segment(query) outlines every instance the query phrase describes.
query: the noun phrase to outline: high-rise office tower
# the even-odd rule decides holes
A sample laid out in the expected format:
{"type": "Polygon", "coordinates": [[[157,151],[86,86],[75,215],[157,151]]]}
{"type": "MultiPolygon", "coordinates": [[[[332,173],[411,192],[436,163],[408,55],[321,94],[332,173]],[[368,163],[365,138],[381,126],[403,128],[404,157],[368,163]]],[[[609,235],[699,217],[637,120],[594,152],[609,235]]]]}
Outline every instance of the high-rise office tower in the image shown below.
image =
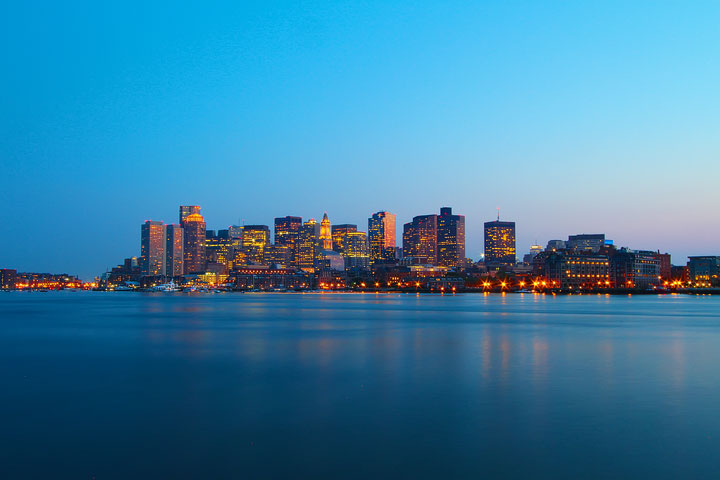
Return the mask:
{"type": "Polygon", "coordinates": [[[444,207],[440,209],[440,214],[437,218],[437,265],[453,268],[462,267],[465,262],[465,217],[462,215],[453,215],[451,207],[444,207]]]}
{"type": "Polygon", "coordinates": [[[320,249],[320,233],[321,225],[312,218],[302,225],[295,247],[296,262],[299,269],[311,272],[314,272],[318,266],[320,249]]]}
{"type": "Polygon", "coordinates": [[[146,276],[165,275],[165,226],[162,222],[147,220],[141,227],[141,274],[146,276]]]}
{"type": "Polygon", "coordinates": [[[570,235],[566,244],[566,248],[572,250],[598,253],[606,243],[605,234],[581,234],[577,235],[570,235]]]}
{"type": "Polygon", "coordinates": [[[275,244],[278,245],[288,247],[289,253],[289,260],[290,265],[296,265],[295,256],[295,247],[302,225],[302,218],[295,216],[286,216],[284,217],[279,217],[274,219],[275,244]]]}
{"type": "Polygon", "coordinates": [[[436,265],[438,262],[438,215],[423,215],[414,217],[413,221],[404,225],[403,238],[403,257],[408,263],[415,264],[423,264],[436,265]]]}
{"type": "Polygon", "coordinates": [[[202,215],[198,213],[193,213],[186,216],[181,224],[184,232],[184,274],[205,273],[206,267],[206,224],[202,215]]]}
{"type": "Polygon", "coordinates": [[[270,228],[266,225],[246,225],[243,229],[243,237],[242,241],[243,247],[248,256],[249,261],[256,264],[263,264],[264,262],[265,249],[270,245],[270,228]]]}
{"type": "Polygon", "coordinates": [[[184,229],[179,225],[176,224],[166,225],[166,260],[165,275],[171,277],[177,277],[183,275],[183,265],[184,257],[183,253],[184,247],[184,229]]]}
{"type": "Polygon", "coordinates": [[[345,237],[348,233],[357,232],[357,225],[349,224],[341,224],[339,225],[332,225],[331,229],[332,241],[333,250],[334,250],[342,254],[344,249],[345,237]]]}
{"type": "Polygon", "coordinates": [[[321,222],[320,238],[321,249],[326,250],[332,250],[332,241],[331,224],[327,215],[327,212],[324,212],[323,218],[321,222]]]}
{"type": "Polygon", "coordinates": [[[366,270],[369,266],[369,250],[367,234],[364,232],[356,232],[349,232],[343,236],[343,250],[342,254],[345,259],[345,265],[347,269],[359,269],[366,270]]]}
{"type": "Polygon", "coordinates": [[[228,235],[230,238],[237,239],[242,239],[243,231],[243,227],[241,226],[233,225],[228,227],[228,235]]]}
{"type": "Polygon", "coordinates": [[[188,205],[184,206],[179,206],[179,221],[182,225],[187,216],[194,214],[200,214],[201,207],[194,205],[188,205]]]}
{"type": "Polygon", "coordinates": [[[508,222],[500,221],[498,213],[498,220],[484,223],[484,243],[485,263],[489,266],[513,266],[516,262],[516,233],[515,222],[508,222]]]}
{"type": "Polygon", "coordinates": [[[368,221],[369,250],[371,263],[376,263],[391,262],[395,260],[396,234],[396,216],[388,212],[382,211],[374,214],[368,221]]]}

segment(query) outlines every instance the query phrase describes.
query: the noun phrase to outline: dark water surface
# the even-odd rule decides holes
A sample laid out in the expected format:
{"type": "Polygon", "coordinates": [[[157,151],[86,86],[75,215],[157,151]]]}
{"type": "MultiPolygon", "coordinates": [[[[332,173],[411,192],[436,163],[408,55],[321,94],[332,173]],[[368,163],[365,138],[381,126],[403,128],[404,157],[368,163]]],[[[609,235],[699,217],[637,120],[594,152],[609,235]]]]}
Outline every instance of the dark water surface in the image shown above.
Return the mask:
{"type": "Polygon", "coordinates": [[[338,294],[236,294],[34,293],[0,293],[0,478],[580,478],[720,478],[720,297],[662,296],[605,297],[598,296],[338,294]]]}

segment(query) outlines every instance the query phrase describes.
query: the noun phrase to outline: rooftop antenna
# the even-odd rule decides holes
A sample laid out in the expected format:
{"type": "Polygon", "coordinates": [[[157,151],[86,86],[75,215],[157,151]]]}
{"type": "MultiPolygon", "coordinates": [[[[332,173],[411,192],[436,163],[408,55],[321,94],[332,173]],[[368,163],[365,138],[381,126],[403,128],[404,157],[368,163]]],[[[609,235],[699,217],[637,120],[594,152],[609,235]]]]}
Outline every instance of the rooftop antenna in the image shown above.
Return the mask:
{"type": "Polygon", "coordinates": [[[500,215],[500,207],[497,207],[497,220],[499,223],[500,215]]]}

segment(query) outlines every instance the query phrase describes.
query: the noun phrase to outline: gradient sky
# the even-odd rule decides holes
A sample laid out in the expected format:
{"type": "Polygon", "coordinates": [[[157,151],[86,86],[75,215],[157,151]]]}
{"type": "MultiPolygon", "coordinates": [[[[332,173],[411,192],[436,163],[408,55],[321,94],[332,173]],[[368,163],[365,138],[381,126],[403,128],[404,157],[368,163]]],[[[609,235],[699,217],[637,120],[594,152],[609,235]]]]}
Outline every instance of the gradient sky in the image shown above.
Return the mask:
{"type": "Polygon", "coordinates": [[[356,223],[365,231],[370,213],[386,209],[398,215],[398,230],[415,215],[433,213],[447,205],[467,218],[467,255],[476,259],[483,249],[482,222],[493,219],[499,205],[504,219],[517,221],[519,256],[533,243],[578,233],[604,232],[620,246],[669,251],[678,265],[690,254],[720,254],[720,2],[537,1],[445,2],[337,1],[269,2],[15,2],[4,5],[0,33],[3,46],[2,104],[0,122],[0,199],[5,207],[0,222],[0,266],[27,271],[69,272],[88,278],[140,252],[140,224],[147,219],[177,222],[178,204],[201,204],[209,228],[222,228],[238,222],[271,224],[274,217],[287,215],[320,218],[326,209],[333,223],[356,223]]]}

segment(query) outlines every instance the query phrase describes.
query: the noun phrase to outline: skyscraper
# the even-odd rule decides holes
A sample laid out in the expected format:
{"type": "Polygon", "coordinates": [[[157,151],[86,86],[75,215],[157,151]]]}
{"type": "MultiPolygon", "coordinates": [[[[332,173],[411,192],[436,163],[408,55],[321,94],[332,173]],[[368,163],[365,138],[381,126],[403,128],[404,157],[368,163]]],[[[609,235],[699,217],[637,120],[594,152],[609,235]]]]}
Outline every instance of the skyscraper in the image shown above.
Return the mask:
{"type": "Polygon", "coordinates": [[[403,257],[409,264],[423,264],[436,265],[438,261],[437,251],[438,245],[438,215],[423,215],[414,217],[413,221],[404,225],[403,238],[403,257]]]}
{"type": "Polygon", "coordinates": [[[304,271],[314,272],[318,265],[320,249],[320,235],[321,225],[312,218],[302,225],[295,247],[296,261],[298,267],[304,271]]]}
{"type": "Polygon", "coordinates": [[[332,241],[331,224],[327,215],[327,212],[324,212],[323,218],[321,222],[320,238],[321,248],[324,250],[332,250],[332,241]]]}
{"type": "Polygon", "coordinates": [[[165,275],[171,277],[177,277],[184,274],[183,265],[184,257],[183,253],[184,247],[184,232],[182,227],[176,224],[166,225],[166,260],[165,275]]]}
{"type": "Polygon", "coordinates": [[[570,235],[566,244],[566,248],[573,250],[597,253],[600,251],[605,244],[605,234],[579,234],[577,235],[570,235]]]}
{"type": "Polygon", "coordinates": [[[270,245],[270,231],[268,225],[246,225],[243,229],[243,237],[242,241],[243,249],[247,253],[249,261],[256,264],[264,264],[264,254],[266,247],[270,245]]]}
{"type": "Polygon", "coordinates": [[[453,215],[451,207],[442,207],[437,220],[437,261],[438,265],[446,267],[454,268],[463,266],[465,262],[465,217],[462,215],[453,215]]]}
{"type": "Polygon", "coordinates": [[[165,226],[162,222],[147,220],[141,227],[141,274],[146,276],[165,275],[165,226]]]}
{"type": "Polygon", "coordinates": [[[278,245],[288,247],[289,253],[289,260],[290,265],[296,265],[295,254],[295,247],[302,225],[302,218],[294,216],[286,216],[284,217],[275,218],[274,222],[275,244],[278,245]]]}
{"type": "Polygon", "coordinates": [[[349,232],[344,235],[343,244],[343,249],[342,254],[345,258],[345,265],[347,269],[359,269],[366,270],[369,266],[369,251],[367,234],[364,232],[349,232]]]}
{"type": "Polygon", "coordinates": [[[339,225],[332,225],[331,229],[332,241],[332,245],[334,250],[342,254],[344,250],[345,237],[348,233],[357,232],[357,225],[349,224],[341,224],[339,225]]]}
{"type": "Polygon", "coordinates": [[[368,221],[369,249],[371,263],[376,263],[391,262],[395,260],[396,234],[396,216],[386,211],[374,213],[368,221]]]}
{"type": "Polygon", "coordinates": [[[186,216],[181,224],[184,232],[184,274],[205,273],[206,267],[206,224],[202,215],[198,213],[193,213],[186,216]]]}
{"type": "Polygon", "coordinates": [[[498,220],[484,223],[484,241],[485,263],[490,266],[513,266],[516,262],[516,237],[515,222],[506,222],[500,221],[498,216],[498,220]]]}
{"type": "Polygon", "coordinates": [[[179,206],[179,221],[182,225],[187,216],[194,214],[200,214],[201,207],[194,205],[188,205],[184,206],[179,206]]]}

